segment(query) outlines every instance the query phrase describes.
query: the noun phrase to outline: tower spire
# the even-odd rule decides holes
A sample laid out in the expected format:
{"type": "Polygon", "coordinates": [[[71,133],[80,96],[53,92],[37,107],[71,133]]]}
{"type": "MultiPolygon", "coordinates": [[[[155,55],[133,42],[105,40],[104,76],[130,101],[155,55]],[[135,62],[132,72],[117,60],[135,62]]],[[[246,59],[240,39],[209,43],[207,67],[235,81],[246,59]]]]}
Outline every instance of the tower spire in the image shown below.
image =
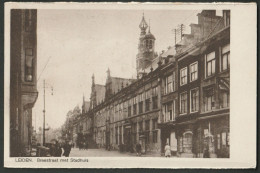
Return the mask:
{"type": "Polygon", "coordinates": [[[108,79],[110,76],[110,69],[108,67],[107,74],[108,79]]]}
{"type": "Polygon", "coordinates": [[[140,25],[139,23],[139,27],[141,30],[141,35],[145,35],[147,27],[148,27],[148,25],[146,21],[144,16],[144,12],[143,11],[143,15],[140,25]]]}
{"type": "Polygon", "coordinates": [[[92,78],[92,85],[95,85],[95,78],[93,73],[92,78]]]}
{"type": "Polygon", "coordinates": [[[149,24],[148,33],[150,33],[150,29],[151,27],[150,22],[150,18],[149,20],[149,24]]]}

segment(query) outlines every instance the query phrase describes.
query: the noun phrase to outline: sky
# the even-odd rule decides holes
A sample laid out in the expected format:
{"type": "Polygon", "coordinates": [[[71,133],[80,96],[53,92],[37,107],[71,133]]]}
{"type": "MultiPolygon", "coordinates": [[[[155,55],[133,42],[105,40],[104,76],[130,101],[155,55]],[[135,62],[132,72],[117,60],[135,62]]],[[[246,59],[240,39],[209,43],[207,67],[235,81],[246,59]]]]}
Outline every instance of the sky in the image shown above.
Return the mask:
{"type": "Polygon", "coordinates": [[[141,21],[143,13],[147,22],[150,20],[151,32],[156,38],[155,45],[155,51],[159,53],[169,47],[174,45],[174,34],[172,30],[182,23],[186,26],[184,33],[190,33],[189,23],[197,23],[197,15],[201,10],[192,11],[190,10],[183,11],[177,10],[117,10],[96,10],[92,9],[84,10],[55,10],[39,9],[37,16],[37,73],[38,79],[37,86],[39,94],[33,110],[33,125],[37,129],[43,124],[43,79],[46,83],[46,94],[45,98],[46,102],[46,124],[51,128],[59,128],[65,121],[67,112],[74,109],[77,106],[82,107],[83,94],[85,96],[85,100],[89,100],[91,89],[91,76],[95,74],[95,83],[104,85],[106,80],[106,72],[109,67],[112,75],[116,77],[135,78],[136,74],[135,70],[136,68],[135,60],[138,52],[138,44],[140,33],[139,25],[141,21]],[[51,89],[53,86],[53,96],[51,89]]]}

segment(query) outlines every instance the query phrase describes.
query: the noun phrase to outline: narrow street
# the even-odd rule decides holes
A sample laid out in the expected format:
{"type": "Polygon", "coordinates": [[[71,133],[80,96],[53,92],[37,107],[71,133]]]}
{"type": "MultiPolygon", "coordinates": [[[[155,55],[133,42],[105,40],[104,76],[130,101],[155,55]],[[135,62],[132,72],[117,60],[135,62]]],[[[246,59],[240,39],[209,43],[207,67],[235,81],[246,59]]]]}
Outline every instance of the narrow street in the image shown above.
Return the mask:
{"type": "Polygon", "coordinates": [[[135,156],[134,153],[126,153],[128,152],[121,153],[118,151],[108,151],[104,149],[92,149],[84,150],[80,150],[77,148],[72,148],[70,153],[70,157],[128,157],[135,156]]]}
{"type": "MultiPolygon", "coordinates": [[[[127,152],[120,153],[119,151],[108,151],[104,149],[96,149],[80,150],[77,148],[72,148],[70,153],[70,157],[137,157],[135,153],[131,153],[127,152]]],[[[158,155],[143,155],[140,157],[161,157],[158,155]]]]}

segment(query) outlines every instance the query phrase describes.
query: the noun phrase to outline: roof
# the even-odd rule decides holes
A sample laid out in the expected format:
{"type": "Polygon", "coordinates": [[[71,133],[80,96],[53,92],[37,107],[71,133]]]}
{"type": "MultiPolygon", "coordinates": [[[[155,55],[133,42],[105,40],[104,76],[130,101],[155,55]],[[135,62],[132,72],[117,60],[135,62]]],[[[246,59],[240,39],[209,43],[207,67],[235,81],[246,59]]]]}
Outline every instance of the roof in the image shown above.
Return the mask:
{"type": "Polygon", "coordinates": [[[143,37],[146,38],[151,39],[155,39],[154,35],[149,32],[143,37]]]}
{"type": "Polygon", "coordinates": [[[104,85],[96,84],[95,84],[96,98],[97,103],[100,103],[104,100],[105,96],[105,86],[104,85]]]}
{"type": "Polygon", "coordinates": [[[121,90],[122,86],[122,83],[124,88],[127,84],[129,85],[137,79],[120,78],[118,77],[111,77],[112,88],[112,92],[115,93],[119,91],[117,90],[121,90]]]}
{"type": "Polygon", "coordinates": [[[169,47],[169,49],[163,53],[162,52],[161,57],[165,58],[169,56],[172,56],[176,54],[176,51],[174,46],[170,46],[172,47],[169,47]]]}
{"type": "Polygon", "coordinates": [[[84,101],[82,109],[85,111],[88,111],[90,107],[90,101],[84,101]]]}

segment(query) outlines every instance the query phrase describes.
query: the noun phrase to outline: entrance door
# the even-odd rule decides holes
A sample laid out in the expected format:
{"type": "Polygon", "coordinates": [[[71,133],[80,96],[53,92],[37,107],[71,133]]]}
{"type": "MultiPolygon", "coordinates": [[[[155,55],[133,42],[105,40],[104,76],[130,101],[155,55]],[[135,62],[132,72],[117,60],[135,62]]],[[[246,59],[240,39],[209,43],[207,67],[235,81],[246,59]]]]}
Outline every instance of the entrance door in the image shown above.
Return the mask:
{"type": "Polygon", "coordinates": [[[129,152],[132,150],[132,146],[131,133],[131,128],[125,128],[124,133],[125,131],[124,136],[124,143],[126,146],[126,151],[129,152]]]}

